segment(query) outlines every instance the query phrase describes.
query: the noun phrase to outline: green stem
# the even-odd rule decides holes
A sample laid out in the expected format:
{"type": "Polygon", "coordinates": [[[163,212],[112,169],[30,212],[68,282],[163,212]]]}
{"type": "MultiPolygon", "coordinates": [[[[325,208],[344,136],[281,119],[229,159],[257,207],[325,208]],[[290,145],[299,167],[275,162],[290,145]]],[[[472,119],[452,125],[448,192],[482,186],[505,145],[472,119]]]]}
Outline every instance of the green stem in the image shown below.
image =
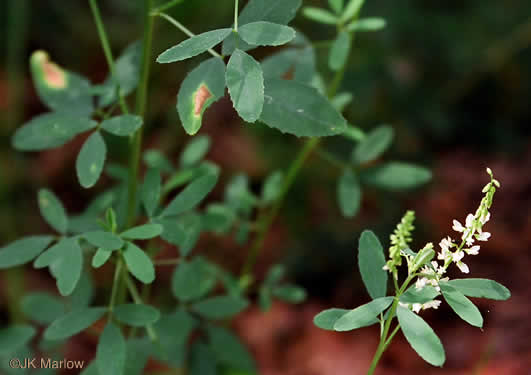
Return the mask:
{"type": "Polygon", "coordinates": [[[234,17],[234,32],[238,33],[238,23],[239,5],[239,1],[237,0],[235,0],[234,17]]]}
{"type": "MultiPolygon", "coordinates": [[[[139,293],[134,283],[128,274],[126,274],[125,277],[126,284],[135,304],[143,304],[142,298],[141,298],[139,293]]],[[[153,325],[147,325],[145,328],[151,341],[154,342],[158,341],[158,337],[152,326],[153,325]]]]}
{"type": "MultiPolygon", "coordinates": [[[[89,2],[98,33],[111,75],[116,83],[118,83],[115,73],[114,60],[108,37],[102,20],[101,13],[97,4],[97,0],[89,0],[89,2]]],[[[124,113],[129,113],[129,110],[123,96],[118,88],[118,96],[121,108],[124,113]]]]}
{"type": "Polygon", "coordinates": [[[155,9],[155,12],[162,12],[167,10],[179,4],[185,0],[172,0],[162,5],[155,9]]]}
{"type": "MultiPolygon", "coordinates": [[[[144,23],[143,46],[141,76],[137,94],[135,111],[137,115],[143,118],[145,123],[145,115],[147,103],[147,98],[151,61],[152,40],[153,38],[154,18],[150,16],[150,12],[152,5],[152,0],[144,0],[144,23]]],[[[127,222],[127,226],[132,226],[136,219],[137,197],[138,174],[141,156],[142,136],[143,126],[132,136],[130,143],[129,173],[128,180],[128,199],[127,222]]]]}
{"type": "Polygon", "coordinates": [[[121,258],[118,258],[118,260],[116,263],[111,294],[109,305],[109,313],[112,314],[116,302],[116,298],[121,278],[122,267],[123,263],[121,258]]]}
{"type": "MultiPolygon", "coordinates": [[[[178,28],[178,29],[189,37],[193,37],[196,36],[193,32],[188,29],[181,23],[177,20],[169,15],[165,13],[157,11],[151,13],[152,18],[153,17],[158,16],[166,20],[173,25],[178,28]]],[[[209,52],[212,56],[223,59],[223,57],[213,49],[208,49],[207,52],[209,52]]]]}

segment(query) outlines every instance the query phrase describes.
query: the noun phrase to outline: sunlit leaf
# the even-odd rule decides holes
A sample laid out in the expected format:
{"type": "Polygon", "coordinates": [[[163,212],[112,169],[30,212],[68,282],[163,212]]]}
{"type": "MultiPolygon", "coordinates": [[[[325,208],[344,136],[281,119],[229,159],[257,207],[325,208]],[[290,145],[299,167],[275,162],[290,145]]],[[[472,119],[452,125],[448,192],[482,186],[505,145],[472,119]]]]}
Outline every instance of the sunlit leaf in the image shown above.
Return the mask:
{"type": "Polygon", "coordinates": [[[47,248],[53,240],[53,236],[30,236],[15,241],[1,248],[0,249],[0,269],[4,269],[13,267],[27,263],[31,261],[39,255],[43,250],[47,248]]]}
{"type": "Polygon", "coordinates": [[[340,317],[334,324],[334,330],[339,331],[348,331],[368,326],[378,322],[377,316],[387,309],[392,304],[394,297],[381,297],[383,298],[378,298],[366,304],[360,306],[348,312],[340,317]]]}
{"type": "Polygon", "coordinates": [[[169,63],[181,61],[198,55],[214,47],[225,39],[231,34],[232,30],[231,28],[214,30],[197,35],[190,38],[173,47],[170,48],[158,56],[157,61],[159,63],[169,63]]]}
{"type": "Polygon", "coordinates": [[[143,124],[143,120],[140,116],[125,114],[126,115],[116,116],[111,118],[103,121],[101,124],[101,128],[112,134],[119,136],[129,136],[135,133],[143,124]]]}
{"type": "Polygon", "coordinates": [[[295,30],[290,27],[269,22],[260,21],[247,24],[240,27],[238,31],[240,37],[247,43],[252,45],[271,46],[277,46],[285,44],[289,42],[295,38],[295,30]]]}
{"type": "Polygon", "coordinates": [[[141,249],[132,243],[130,241],[123,252],[123,256],[128,269],[134,277],[140,281],[145,284],[149,284],[153,282],[155,278],[155,271],[153,263],[148,255],[141,249]]]}
{"type": "Polygon", "coordinates": [[[382,269],[386,262],[383,251],[383,248],[377,236],[371,231],[366,230],[361,235],[359,241],[358,263],[362,279],[370,296],[374,299],[381,297],[385,297],[387,289],[388,272],[382,269]]]}

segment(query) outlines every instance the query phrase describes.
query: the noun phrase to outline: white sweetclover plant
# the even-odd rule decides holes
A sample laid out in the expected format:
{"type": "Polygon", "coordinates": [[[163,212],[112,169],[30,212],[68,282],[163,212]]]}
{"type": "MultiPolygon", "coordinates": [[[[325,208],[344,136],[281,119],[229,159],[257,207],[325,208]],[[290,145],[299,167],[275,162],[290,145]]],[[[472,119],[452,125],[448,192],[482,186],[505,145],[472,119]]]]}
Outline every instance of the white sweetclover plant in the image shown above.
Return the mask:
{"type": "Polygon", "coordinates": [[[467,297],[486,298],[497,300],[507,300],[511,295],[506,287],[492,280],[472,278],[462,279],[450,279],[447,275],[448,268],[453,264],[464,274],[468,274],[471,270],[463,260],[466,255],[474,256],[479,254],[481,243],[487,241],[492,235],[482,229],[490,219],[490,210],[496,190],[501,184],[494,178],[491,168],[486,168],[490,180],[483,189],[484,196],[475,213],[467,215],[464,226],[457,220],[453,220],[453,230],[458,233],[459,239],[453,239],[449,236],[442,239],[439,243],[440,250],[436,253],[433,243],[428,243],[416,253],[411,248],[413,224],[415,217],[413,210],[406,213],[390,238],[389,259],[385,260],[382,247],[377,237],[370,231],[363,232],[360,238],[358,261],[363,281],[373,301],[351,310],[333,308],[322,312],[315,317],[314,324],[323,329],[339,331],[347,331],[380,323],[380,342],[368,371],[369,375],[373,374],[382,355],[390,344],[397,332],[401,330],[413,349],[427,362],[436,366],[442,366],[445,361],[445,353],[441,342],[432,329],[418,314],[425,309],[438,309],[442,302],[439,296],[446,301],[458,316],[473,326],[482,327],[483,318],[479,310],[467,297]],[[407,276],[401,285],[399,282],[399,268],[404,262],[407,266],[407,276]],[[387,297],[388,273],[393,281],[395,292],[393,297],[387,297]],[[399,320],[391,332],[391,326],[395,316],[399,320]]]}

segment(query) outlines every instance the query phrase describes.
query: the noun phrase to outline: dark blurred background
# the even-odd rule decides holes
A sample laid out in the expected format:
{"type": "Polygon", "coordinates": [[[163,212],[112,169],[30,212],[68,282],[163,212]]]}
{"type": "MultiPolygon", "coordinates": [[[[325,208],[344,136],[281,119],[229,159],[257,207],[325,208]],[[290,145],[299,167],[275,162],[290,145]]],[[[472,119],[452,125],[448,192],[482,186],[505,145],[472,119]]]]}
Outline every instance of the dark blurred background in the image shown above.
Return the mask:
{"type": "MultiPolygon", "coordinates": [[[[434,180],[424,188],[400,194],[365,189],[361,213],[353,220],[342,219],[334,196],[338,172],[316,156],[311,158],[287,199],[281,214],[273,227],[257,267],[259,280],[271,265],[280,262],[289,265],[290,279],[307,288],[310,298],[298,307],[277,303],[265,314],[255,307],[236,320],[235,326],[256,355],[262,374],[313,375],[364,374],[377,344],[376,327],[343,334],[322,331],[312,326],[313,315],[329,306],[351,308],[368,300],[356,266],[357,240],[362,229],[372,228],[384,242],[406,209],[417,210],[417,230],[414,244],[417,248],[451,234],[451,220],[462,220],[477,207],[486,178],[485,167],[490,166],[503,185],[495,198],[488,230],[494,234],[478,256],[468,259],[472,277],[488,277],[505,284],[512,292],[512,298],[504,302],[476,300],[486,320],[483,331],[465,324],[446,306],[423,314],[440,336],[448,354],[444,369],[433,368],[423,362],[399,335],[382,360],[379,374],[531,374],[531,290],[531,215],[531,159],[530,136],[531,106],[531,2],[527,0],[401,0],[367,0],[361,15],[385,17],[388,25],[384,32],[357,34],[342,90],[354,93],[354,101],[345,112],[349,122],[367,130],[386,122],[396,130],[395,143],[384,159],[412,161],[432,168],[434,180]]],[[[87,1],[41,0],[4,0],[0,2],[0,227],[1,245],[25,234],[46,232],[46,225],[37,213],[36,189],[46,186],[56,191],[71,212],[81,212],[89,198],[111,182],[109,178],[96,189],[83,191],[76,182],[74,166],[82,138],[54,151],[20,154],[9,146],[14,129],[30,118],[46,110],[36,96],[29,74],[28,57],[35,48],[47,50],[54,61],[101,84],[108,72],[87,1]]],[[[256,189],[272,170],[286,168],[287,161],[294,158],[301,141],[258,124],[246,125],[239,121],[226,98],[209,109],[201,133],[211,135],[214,144],[208,157],[223,167],[222,184],[238,172],[247,173],[256,189]]],[[[182,129],[175,108],[176,94],[185,75],[202,57],[177,64],[153,65],[145,148],[159,148],[175,161],[188,138],[182,129]]],[[[130,42],[141,38],[140,1],[108,0],[100,2],[115,56],[130,42]]],[[[232,23],[233,1],[189,0],[168,12],[197,33],[232,23]]],[[[48,275],[25,268],[22,275],[2,271],[0,317],[6,323],[13,302],[22,291],[54,284],[48,275]]],[[[206,255],[237,272],[248,248],[222,238],[206,238],[203,245],[206,255]]],[[[157,19],[153,56],[185,38],[178,30],[157,19]]],[[[315,25],[299,15],[292,24],[315,42],[334,38],[334,28],[315,25]]],[[[96,339],[70,344],[69,357],[91,358],[96,339]]],[[[319,68],[326,80],[331,77],[323,49],[317,49],[319,68]]],[[[126,144],[115,143],[110,155],[120,162],[126,158],[126,144]]],[[[304,5],[328,7],[325,0],[304,0],[304,5]]],[[[258,58],[266,57],[272,50],[262,49],[252,53],[258,58]]],[[[324,146],[336,151],[336,141],[328,140],[324,146]]],[[[95,278],[104,286],[109,277],[95,278]]],[[[213,199],[222,197],[221,187],[213,199]]]]}

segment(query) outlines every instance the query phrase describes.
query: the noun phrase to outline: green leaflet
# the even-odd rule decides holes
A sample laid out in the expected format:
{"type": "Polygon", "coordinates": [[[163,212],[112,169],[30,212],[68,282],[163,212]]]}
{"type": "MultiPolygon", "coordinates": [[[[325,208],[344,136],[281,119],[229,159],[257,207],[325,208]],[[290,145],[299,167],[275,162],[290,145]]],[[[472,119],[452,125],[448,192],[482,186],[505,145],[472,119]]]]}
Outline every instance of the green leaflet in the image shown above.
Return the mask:
{"type": "Polygon", "coordinates": [[[92,267],[97,268],[99,268],[105,264],[110,258],[112,254],[112,251],[101,248],[98,248],[92,259],[92,267]]]}
{"type": "Polygon", "coordinates": [[[91,308],[86,308],[74,310],[54,321],[44,332],[44,338],[48,340],[59,340],[68,338],[81,332],[93,324],[103,316],[107,310],[106,308],[98,307],[93,307],[91,308]]]}
{"type": "Polygon", "coordinates": [[[305,7],[303,10],[303,15],[307,18],[314,21],[325,24],[334,25],[338,24],[339,18],[330,12],[324,9],[315,7],[305,7]]]}
{"type": "Polygon", "coordinates": [[[224,96],[225,84],[225,64],[220,58],[212,58],[205,61],[189,73],[183,82],[179,91],[177,103],[177,109],[183,126],[188,135],[195,135],[199,130],[202,124],[202,119],[205,112],[208,107],[219,99],[224,96]]]}
{"type": "Polygon", "coordinates": [[[121,237],[129,239],[137,240],[141,240],[150,239],[158,236],[163,232],[163,227],[159,224],[146,224],[144,225],[138,226],[130,229],[120,234],[121,237]]]}
{"type": "Polygon", "coordinates": [[[262,114],[260,118],[266,125],[277,129],[284,133],[289,133],[301,137],[315,137],[336,135],[343,133],[346,128],[346,121],[338,111],[332,106],[330,102],[315,89],[294,81],[289,81],[273,79],[265,81],[265,100],[262,114]]]}
{"type": "Polygon", "coordinates": [[[134,134],[143,124],[143,120],[140,116],[125,114],[126,115],[116,116],[111,118],[103,121],[101,124],[101,128],[106,131],[117,136],[129,136],[134,134]]]}
{"type": "Polygon", "coordinates": [[[266,80],[273,78],[281,79],[289,77],[296,81],[303,83],[310,84],[316,73],[316,61],[315,50],[309,41],[302,33],[297,32],[295,40],[288,44],[289,48],[283,49],[273,54],[262,60],[261,64],[264,74],[266,80]]]}
{"type": "Polygon", "coordinates": [[[402,190],[414,188],[424,184],[430,181],[432,177],[432,174],[430,170],[426,168],[402,162],[390,162],[364,171],[361,175],[363,181],[368,184],[374,186],[391,190],[402,190]]]}
{"type": "Polygon", "coordinates": [[[71,238],[63,238],[41,254],[37,257],[34,263],[34,267],[38,269],[50,266],[54,262],[62,257],[66,252],[70,251],[71,242],[71,238]]]}
{"type": "Polygon", "coordinates": [[[178,367],[183,365],[185,361],[186,347],[188,341],[191,334],[198,325],[198,321],[190,314],[181,310],[168,315],[163,315],[157,323],[153,327],[159,338],[160,345],[164,351],[157,350],[153,352],[154,357],[162,360],[178,367]]]}
{"type": "Polygon", "coordinates": [[[446,301],[458,316],[470,324],[477,327],[483,327],[483,319],[481,314],[477,307],[462,293],[452,286],[444,282],[440,282],[441,293],[446,301]]]}
{"type": "Polygon", "coordinates": [[[7,355],[21,349],[24,345],[28,344],[31,339],[36,335],[36,329],[28,325],[12,325],[6,328],[0,329],[0,355],[7,355]]]}
{"type": "Polygon", "coordinates": [[[336,109],[340,112],[343,112],[346,107],[352,102],[353,96],[351,93],[346,92],[336,95],[333,99],[332,97],[331,102],[336,109]]]}
{"type": "Polygon", "coordinates": [[[90,188],[95,185],[101,175],[106,157],[107,148],[104,140],[99,131],[97,131],[90,136],[84,144],[76,160],[76,170],[79,182],[85,188],[90,188]]]}
{"type": "Polygon", "coordinates": [[[373,232],[366,230],[361,235],[359,241],[358,263],[362,279],[370,296],[374,299],[385,296],[387,291],[387,284],[388,276],[387,271],[383,270],[383,267],[386,263],[382,246],[379,240],[373,232]]]}
{"type": "Polygon", "coordinates": [[[67,251],[63,253],[58,262],[54,261],[54,270],[53,274],[57,281],[57,286],[61,295],[66,296],[72,294],[77,284],[80,279],[83,267],[83,255],[81,247],[80,247],[77,239],[73,238],[68,240],[68,245],[62,248],[67,251]]]}
{"type": "Polygon", "coordinates": [[[296,34],[294,29],[290,27],[269,22],[260,21],[258,22],[254,22],[241,26],[238,31],[240,37],[247,43],[252,45],[267,46],[277,46],[285,44],[294,39],[296,34]]]}
{"type": "Polygon", "coordinates": [[[342,16],[341,17],[341,22],[345,22],[357,16],[359,13],[363,5],[365,0],[350,0],[348,4],[346,6],[342,16]]]}
{"type": "Polygon", "coordinates": [[[218,169],[214,172],[208,172],[196,179],[191,183],[173,199],[160,215],[159,217],[174,216],[190,210],[200,203],[214,188],[217,182],[219,174],[218,169]]]}
{"type": "Polygon", "coordinates": [[[389,307],[393,301],[394,297],[381,297],[383,298],[378,298],[366,304],[360,306],[350,311],[343,315],[335,322],[333,327],[335,331],[348,331],[372,325],[378,321],[377,316],[389,307]]]}
{"type": "Polygon", "coordinates": [[[466,296],[471,297],[492,299],[495,300],[507,300],[511,295],[509,289],[493,280],[476,278],[469,278],[467,279],[455,279],[451,280],[447,283],[466,296]]]}
{"type": "Polygon", "coordinates": [[[358,20],[354,21],[346,26],[347,31],[352,32],[356,32],[377,31],[383,29],[386,25],[386,21],[381,18],[365,18],[358,20]]]}
{"type": "Polygon", "coordinates": [[[123,304],[115,307],[113,311],[113,316],[119,321],[130,326],[140,327],[145,326],[156,323],[160,318],[160,312],[154,307],[149,305],[139,304],[123,304]]]}
{"type": "Polygon", "coordinates": [[[145,209],[148,216],[151,217],[153,216],[158,206],[160,200],[161,192],[161,185],[162,183],[160,171],[156,169],[149,169],[145,177],[140,193],[142,203],[145,209]]]}
{"type": "Polygon", "coordinates": [[[283,301],[294,304],[297,304],[302,302],[306,299],[307,295],[306,291],[302,288],[295,285],[287,284],[277,286],[272,289],[272,295],[283,301]]]}
{"type": "Polygon", "coordinates": [[[66,113],[56,113],[52,112],[34,117],[17,130],[12,139],[12,144],[15,149],[22,151],[37,151],[55,148],[63,145],[72,139],[77,135],[96,127],[98,123],[90,119],[66,113]]]}
{"type": "Polygon", "coordinates": [[[179,44],[168,49],[158,56],[157,61],[159,63],[170,63],[184,60],[198,55],[212,48],[223,41],[225,39],[231,34],[232,30],[231,28],[227,28],[223,29],[213,30],[192,37],[184,41],[179,44]]]}
{"type": "Polygon", "coordinates": [[[153,282],[155,278],[155,271],[154,266],[151,260],[147,254],[141,249],[132,243],[128,241],[127,246],[123,252],[123,256],[128,269],[132,275],[140,281],[145,284],[149,284],[153,282]]]}
{"type": "Polygon", "coordinates": [[[199,163],[205,156],[208,152],[211,145],[211,141],[209,137],[204,135],[194,137],[186,146],[181,154],[180,161],[180,165],[183,167],[188,167],[193,166],[199,163]]]}
{"type": "Polygon", "coordinates": [[[38,195],[38,201],[39,207],[41,214],[49,225],[61,234],[65,234],[68,228],[68,218],[65,210],[61,202],[53,192],[47,189],[40,189],[38,195]]]}
{"type": "Polygon", "coordinates": [[[163,239],[179,247],[179,253],[185,257],[190,253],[195,246],[199,238],[202,229],[202,220],[201,216],[193,212],[177,217],[166,218],[159,221],[159,223],[165,228],[161,236],[163,239]]]}
{"type": "Polygon", "coordinates": [[[277,199],[281,192],[282,184],[284,180],[284,174],[280,171],[275,171],[268,176],[265,181],[263,187],[261,197],[262,201],[266,204],[273,203],[277,199]]]}
{"type": "Polygon", "coordinates": [[[53,240],[53,236],[30,236],[15,241],[1,248],[0,249],[0,269],[5,269],[21,265],[29,262],[39,255],[53,240]]]}
{"type": "Polygon", "coordinates": [[[344,217],[349,218],[355,217],[359,210],[361,201],[362,193],[361,187],[358,178],[350,168],[346,168],[339,180],[337,188],[337,197],[341,211],[344,217]]]}
{"type": "Polygon", "coordinates": [[[34,84],[37,92],[41,100],[53,111],[70,113],[82,116],[89,117],[93,110],[91,87],[90,82],[84,78],[74,73],[64,70],[54,63],[49,60],[49,55],[43,51],[35,51],[30,58],[30,65],[34,84]]]}
{"type": "Polygon", "coordinates": [[[163,172],[171,173],[174,169],[172,163],[168,160],[166,156],[159,151],[154,149],[151,149],[144,152],[143,160],[149,168],[158,169],[163,172]]]}
{"type": "Polygon", "coordinates": [[[432,286],[428,285],[424,286],[420,291],[416,289],[415,285],[410,286],[400,297],[400,302],[409,304],[418,303],[422,304],[434,300],[440,293],[432,286]]]}
{"type": "Polygon", "coordinates": [[[435,366],[442,366],[445,361],[445,354],[444,349],[440,340],[429,325],[419,316],[408,309],[398,305],[397,312],[398,320],[405,337],[415,351],[427,362],[435,366]]]}
{"type": "Polygon", "coordinates": [[[116,235],[112,233],[104,231],[95,231],[91,232],[83,233],[82,237],[88,241],[91,244],[96,247],[105,249],[110,251],[120,249],[124,244],[123,240],[116,235]]]}
{"type": "Polygon", "coordinates": [[[216,320],[229,318],[236,315],[247,308],[250,303],[246,300],[238,297],[228,296],[215,296],[196,303],[191,306],[192,311],[207,319],[216,320]]]}
{"type": "Polygon", "coordinates": [[[66,310],[63,301],[58,297],[42,292],[38,292],[36,293],[28,294],[24,296],[21,302],[21,308],[27,318],[35,322],[42,324],[49,324],[61,316],[65,314],[66,310]]]}
{"type": "MultiPolygon", "coordinates": [[[[125,97],[133,91],[137,86],[140,79],[140,72],[142,56],[142,45],[141,41],[136,41],[128,46],[122,53],[120,57],[115,62],[115,77],[120,90],[121,95],[125,97]]],[[[99,99],[99,107],[105,107],[111,104],[117,100],[117,90],[116,85],[110,74],[109,75],[103,85],[104,90],[99,99]]]]}
{"type": "Polygon", "coordinates": [[[264,82],[263,73],[260,64],[249,55],[237,48],[232,55],[227,66],[226,77],[226,82],[233,105],[241,118],[248,122],[254,123],[259,118],[263,108],[264,102],[264,82]]]}
{"type": "Polygon", "coordinates": [[[124,374],[126,358],[126,342],[120,329],[111,322],[108,322],[103,331],[99,339],[95,360],[99,375],[120,375],[124,374]]]}
{"type": "Polygon", "coordinates": [[[205,214],[201,221],[202,228],[207,231],[212,231],[218,234],[223,234],[228,232],[231,228],[236,218],[235,212],[228,207],[222,204],[215,204],[215,203],[207,206],[205,214]]]}
{"type": "MultiPolygon", "coordinates": [[[[240,28],[245,25],[254,22],[262,21],[285,25],[289,23],[295,16],[302,3],[302,0],[250,0],[240,13],[238,21],[240,28]]],[[[232,33],[223,43],[222,51],[223,55],[227,56],[232,54],[237,47],[244,52],[254,47],[242,40],[236,33],[232,33]]]]}
{"type": "Polygon", "coordinates": [[[351,311],[352,310],[333,308],[332,309],[324,310],[314,317],[314,324],[318,327],[322,329],[329,330],[334,330],[334,325],[342,316],[351,311]]]}
{"type": "Polygon", "coordinates": [[[328,1],[330,8],[332,8],[336,14],[340,15],[343,9],[344,4],[344,0],[328,0],[328,1]]]}
{"type": "Polygon", "coordinates": [[[212,266],[201,258],[195,258],[189,262],[181,262],[175,269],[171,283],[173,295],[180,301],[187,302],[199,299],[205,296],[215,285],[217,280],[215,272],[212,266]]]}
{"type": "Polygon", "coordinates": [[[209,341],[209,345],[211,349],[215,354],[218,361],[222,364],[235,369],[252,372],[256,371],[256,366],[253,357],[238,337],[228,330],[226,328],[209,325],[207,328],[207,334],[209,341]]]}
{"type": "Polygon", "coordinates": [[[360,164],[374,160],[380,156],[388,149],[392,142],[394,137],[394,130],[389,126],[384,125],[376,128],[369,132],[361,142],[356,147],[353,151],[351,158],[353,163],[360,164]]]}

